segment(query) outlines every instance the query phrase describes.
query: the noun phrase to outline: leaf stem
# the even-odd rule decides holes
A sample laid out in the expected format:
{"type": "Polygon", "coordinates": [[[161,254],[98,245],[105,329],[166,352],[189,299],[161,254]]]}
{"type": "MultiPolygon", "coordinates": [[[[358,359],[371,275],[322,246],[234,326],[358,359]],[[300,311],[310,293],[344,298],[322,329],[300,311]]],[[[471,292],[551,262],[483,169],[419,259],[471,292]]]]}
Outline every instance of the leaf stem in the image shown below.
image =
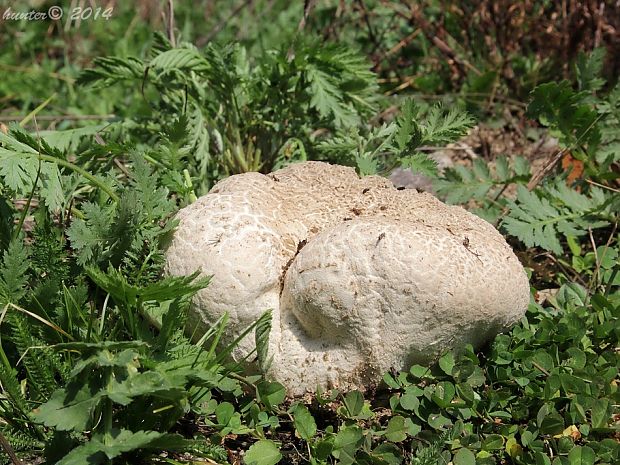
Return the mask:
{"type": "Polygon", "coordinates": [[[16,240],[20,233],[22,229],[27,215],[30,208],[33,197],[38,183],[40,179],[41,169],[41,162],[39,158],[38,169],[33,184],[32,189],[26,203],[23,208],[23,210],[18,223],[12,235],[12,240],[16,240]]]}
{"type": "Polygon", "coordinates": [[[59,165],[69,169],[83,176],[90,181],[97,187],[104,191],[114,202],[118,202],[120,197],[108,186],[103,183],[90,173],[78,166],[66,160],[52,156],[35,153],[22,152],[22,155],[27,156],[40,158],[40,160],[58,164],[59,165]]]}

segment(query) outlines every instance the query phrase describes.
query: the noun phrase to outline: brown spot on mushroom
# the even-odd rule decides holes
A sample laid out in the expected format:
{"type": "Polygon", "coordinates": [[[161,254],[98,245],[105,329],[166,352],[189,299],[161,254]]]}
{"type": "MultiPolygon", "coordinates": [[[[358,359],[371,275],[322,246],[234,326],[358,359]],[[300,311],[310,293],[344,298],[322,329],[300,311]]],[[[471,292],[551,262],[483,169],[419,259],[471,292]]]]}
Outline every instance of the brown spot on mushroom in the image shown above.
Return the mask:
{"type": "Polygon", "coordinates": [[[375,244],[375,249],[378,246],[380,241],[385,238],[385,233],[383,232],[382,231],[379,235],[375,244]]]}

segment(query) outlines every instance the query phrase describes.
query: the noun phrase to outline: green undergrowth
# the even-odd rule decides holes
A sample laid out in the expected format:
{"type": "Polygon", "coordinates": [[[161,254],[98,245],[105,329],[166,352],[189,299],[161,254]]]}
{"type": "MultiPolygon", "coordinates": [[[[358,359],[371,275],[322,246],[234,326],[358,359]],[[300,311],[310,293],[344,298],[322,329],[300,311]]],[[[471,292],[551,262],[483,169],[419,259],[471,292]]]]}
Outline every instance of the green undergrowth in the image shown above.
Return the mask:
{"type": "MultiPolygon", "coordinates": [[[[127,95],[112,102],[116,117],[111,123],[44,130],[35,125],[38,111],[0,131],[0,429],[3,451],[27,459],[42,457],[50,464],[192,463],[425,464],[611,465],[619,462],[620,275],[618,261],[618,128],[620,124],[620,89],[602,81],[600,52],[578,58],[574,81],[549,82],[533,89],[527,115],[559,139],[560,155],[568,153],[584,167],[577,178],[553,168],[539,179],[525,158],[506,157],[440,172],[422,148],[452,142],[467,132],[474,122],[462,109],[397,99],[385,100],[364,55],[341,44],[324,44],[299,33],[291,46],[274,48],[256,61],[242,44],[195,46],[155,34],[152,48],[139,57],[109,56],[97,59],[77,79],[84,95],[127,95]],[[331,391],[299,399],[287,399],[282,385],[246,372],[227,357],[238,341],[222,348],[226,315],[203,336],[185,333],[191,297],[210,283],[208,276],[163,277],[163,246],[176,225],[174,214],[223,177],[242,171],[267,171],[310,158],[353,165],[361,175],[385,174],[398,165],[435,177],[438,194],[451,203],[461,203],[500,227],[517,250],[535,261],[544,256],[554,264],[543,290],[535,270],[529,270],[534,285],[528,312],[519,324],[478,351],[468,346],[441,355],[432,366],[385,374],[383,382],[364,393],[331,391]],[[369,123],[371,117],[394,103],[398,116],[369,123]]],[[[264,364],[272,315],[267,311],[245,334],[256,339],[257,351],[249,356],[264,364]]]]}

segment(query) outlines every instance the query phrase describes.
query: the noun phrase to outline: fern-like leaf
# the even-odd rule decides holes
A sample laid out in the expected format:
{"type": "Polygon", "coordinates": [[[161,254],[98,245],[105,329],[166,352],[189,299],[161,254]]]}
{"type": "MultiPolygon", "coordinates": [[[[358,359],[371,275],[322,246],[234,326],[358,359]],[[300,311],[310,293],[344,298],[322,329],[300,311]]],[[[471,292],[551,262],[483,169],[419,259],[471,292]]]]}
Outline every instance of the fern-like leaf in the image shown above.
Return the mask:
{"type": "Polygon", "coordinates": [[[41,131],[40,134],[41,138],[47,142],[50,146],[54,147],[63,152],[71,151],[75,151],[79,143],[85,139],[99,133],[107,127],[107,124],[97,124],[73,129],[49,131],[41,131]]]}
{"type": "Polygon", "coordinates": [[[423,134],[424,144],[444,144],[455,140],[465,135],[470,128],[473,127],[474,121],[471,116],[467,113],[455,108],[446,111],[444,108],[438,105],[431,108],[426,117],[420,124],[423,134]]]}
{"type": "Polygon", "coordinates": [[[207,125],[207,121],[198,105],[192,105],[191,110],[188,116],[188,138],[187,150],[190,150],[198,164],[198,172],[201,179],[206,179],[209,166],[212,161],[212,158],[209,151],[210,147],[210,137],[207,125]]]}
{"type": "Polygon", "coordinates": [[[310,102],[311,106],[317,109],[320,115],[325,118],[332,116],[335,120],[337,126],[352,125],[356,123],[353,111],[342,102],[335,78],[324,71],[313,66],[309,66],[307,73],[311,88],[312,94],[310,102]]]}
{"type": "Polygon", "coordinates": [[[157,55],[149,64],[149,66],[159,71],[165,72],[177,70],[178,71],[189,71],[204,72],[209,69],[209,64],[201,54],[196,49],[190,48],[178,48],[165,51],[157,55]]]}
{"type": "Polygon", "coordinates": [[[109,228],[114,216],[114,206],[101,206],[92,202],[87,202],[82,205],[82,210],[84,215],[84,219],[75,219],[67,231],[67,235],[73,248],[77,251],[77,260],[82,266],[101,257],[107,246],[109,241],[109,228]]]}
{"type": "Polygon", "coordinates": [[[366,153],[362,154],[356,153],[355,158],[356,164],[359,172],[362,176],[375,175],[378,170],[378,161],[371,153],[366,153]]]}
{"type": "Polygon", "coordinates": [[[269,337],[272,325],[272,311],[268,310],[260,317],[256,323],[255,332],[255,341],[257,353],[257,358],[259,366],[264,373],[269,367],[271,360],[269,357],[269,337]]]}
{"type": "Polygon", "coordinates": [[[430,177],[435,177],[438,173],[438,167],[437,162],[424,153],[417,152],[412,155],[400,159],[401,166],[410,170],[415,173],[420,173],[430,177]]]}
{"type": "Polygon", "coordinates": [[[137,80],[143,78],[145,66],[142,60],[132,57],[127,58],[113,57],[101,57],[94,60],[94,68],[84,70],[78,77],[77,82],[80,85],[92,85],[99,88],[107,87],[123,81],[137,80]]]}
{"type": "Polygon", "coordinates": [[[528,247],[539,246],[560,255],[563,251],[559,234],[577,236],[585,235],[590,228],[597,228],[606,226],[610,223],[600,217],[607,207],[606,197],[597,193],[600,189],[593,189],[593,193],[589,198],[563,185],[563,181],[558,180],[555,184],[530,192],[524,186],[518,186],[516,201],[509,200],[510,214],[504,218],[502,225],[509,234],[517,237],[528,247]]]}
{"type": "Polygon", "coordinates": [[[496,160],[494,173],[489,169],[487,164],[481,159],[475,159],[471,168],[459,165],[446,169],[442,178],[435,181],[434,185],[438,193],[445,197],[445,202],[453,204],[465,204],[471,200],[481,201],[497,195],[498,191],[508,184],[527,181],[529,173],[529,164],[523,157],[515,157],[510,165],[505,157],[500,157],[496,160]]]}
{"type": "Polygon", "coordinates": [[[539,119],[542,124],[548,126],[558,134],[561,143],[566,147],[579,148],[585,146],[593,152],[600,141],[600,132],[597,126],[598,116],[595,110],[586,102],[587,92],[575,92],[568,81],[562,81],[558,83],[554,82],[539,85],[532,93],[532,100],[528,106],[527,111],[528,116],[535,119],[539,119]]]}
{"type": "Polygon", "coordinates": [[[24,418],[28,418],[31,410],[21,389],[16,370],[10,367],[7,367],[4,363],[0,363],[0,382],[3,395],[0,398],[0,410],[3,414],[4,419],[11,421],[20,417],[24,418]],[[13,416],[8,414],[13,412],[13,416]]]}
{"type": "Polygon", "coordinates": [[[58,158],[62,157],[62,152],[56,148],[51,146],[43,139],[36,139],[29,134],[13,126],[9,135],[0,132],[0,176],[6,185],[19,196],[28,197],[35,187],[34,183],[37,179],[41,183],[39,194],[49,210],[54,211],[62,207],[64,200],[64,196],[59,168],[57,164],[38,158],[39,153],[58,158]]]}
{"type": "Polygon", "coordinates": [[[29,386],[31,390],[30,397],[34,400],[41,401],[45,401],[57,387],[54,369],[55,363],[51,361],[52,356],[47,349],[42,348],[44,344],[43,340],[34,336],[39,331],[21,314],[12,314],[9,322],[11,329],[10,339],[15,345],[20,355],[28,376],[29,386]]]}
{"type": "Polygon", "coordinates": [[[7,249],[2,256],[2,261],[0,264],[0,310],[9,303],[17,303],[25,294],[28,281],[27,272],[29,268],[28,253],[21,240],[13,240],[9,245],[7,249]]]}
{"type": "Polygon", "coordinates": [[[562,247],[557,235],[554,225],[560,216],[560,212],[549,203],[548,199],[538,197],[536,193],[530,192],[522,186],[518,186],[517,202],[508,202],[511,208],[510,215],[504,219],[503,225],[507,232],[512,235],[517,237],[529,247],[538,246],[551,251],[559,255],[562,253],[562,247]]]}
{"type": "Polygon", "coordinates": [[[596,161],[601,164],[601,170],[610,170],[612,163],[620,161],[620,133],[617,128],[620,127],[620,83],[618,83],[606,97],[605,100],[600,101],[597,106],[597,112],[602,118],[600,126],[601,136],[601,146],[596,154],[596,161]]]}
{"type": "Polygon", "coordinates": [[[580,52],[575,63],[575,73],[580,91],[595,92],[601,89],[605,82],[605,80],[600,77],[603,67],[605,55],[605,48],[597,48],[588,54],[580,52]]]}

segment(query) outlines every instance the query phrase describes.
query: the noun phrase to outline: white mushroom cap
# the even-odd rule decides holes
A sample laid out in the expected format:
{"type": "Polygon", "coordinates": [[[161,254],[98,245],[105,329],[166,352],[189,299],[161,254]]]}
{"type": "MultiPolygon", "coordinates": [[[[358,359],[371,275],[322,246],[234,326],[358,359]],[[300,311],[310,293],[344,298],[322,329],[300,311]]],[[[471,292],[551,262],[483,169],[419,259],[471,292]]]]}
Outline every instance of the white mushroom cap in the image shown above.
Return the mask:
{"type": "MultiPolygon", "coordinates": [[[[451,346],[469,343],[479,346],[523,317],[529,301],[529,285],[522,266],[503,238],[490,224],[458,207],[447,206],[428,194],[395,189],[386,179],[374,176],[359,178],[352,168],[317,162],[295,164],[266,176],[254,172],[231,177],[217,184],[208,194],[179,212],[180,224],[167,251],[167,272],[178,276],[198,270],[213,277],[210,285],[196,296],[191,314],[201,333],[224,312],[229,312],[228,342],[268,309],[274,309],[269,351],[273,358],[269,374],[284,384],[293,396],[321,387],[360,388],[379,380],[386,370],[426,362],[451,346]]],[[[239,360],[253,348],[253,338],[248,336],[232,355],[239,360]]]]}

